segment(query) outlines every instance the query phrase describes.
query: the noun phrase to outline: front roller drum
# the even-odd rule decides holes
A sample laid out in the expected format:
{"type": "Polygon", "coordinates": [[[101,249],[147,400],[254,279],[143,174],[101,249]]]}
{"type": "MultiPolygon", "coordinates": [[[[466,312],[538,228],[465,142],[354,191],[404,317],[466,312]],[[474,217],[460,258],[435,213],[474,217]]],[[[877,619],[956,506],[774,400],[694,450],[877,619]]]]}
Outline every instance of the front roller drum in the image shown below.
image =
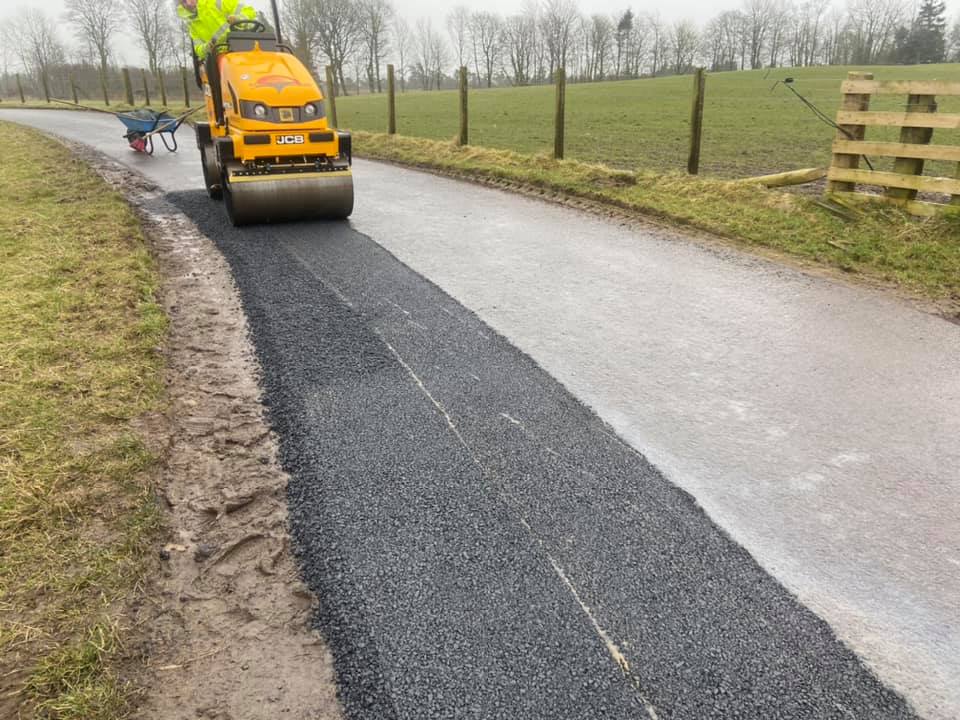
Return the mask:
{"type": "Polygon", "coordinates": [[[343,220],[351,215],[354,206],[353,173],[349,170],[298,175],[278,176],[233,176],[224,184],[224,198],[228,215],[235,226],[263,223],[303,220],[343,220]]]}

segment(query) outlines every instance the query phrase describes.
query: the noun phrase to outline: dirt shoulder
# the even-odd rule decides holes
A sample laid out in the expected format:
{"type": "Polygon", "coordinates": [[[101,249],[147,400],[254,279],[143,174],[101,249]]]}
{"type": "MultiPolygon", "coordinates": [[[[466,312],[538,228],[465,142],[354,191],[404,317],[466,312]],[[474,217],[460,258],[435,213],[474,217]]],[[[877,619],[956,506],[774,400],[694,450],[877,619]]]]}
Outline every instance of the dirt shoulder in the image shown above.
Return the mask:
{"type": "MultiPolygon", "coordinates": [[[[140,242],[144,255],[135,262],[150,268],[136,289],[163,322],[135,348],[151,361],[102,391],[106,396],[132,385],[131,394],[152,378],[157,388],[115,424],[127,447],[122,481],[131,487],[129,502],[121,507],[111,501],[113,475],[100,478],[88,513],[114,513],[118,521],[93,537],[75,538],[77,522],[63,522],[66,541],[94,547],[93,554],[104,561],[102,544],[116,534],[116,545],[136,544],[124,557],[124,575],[107,586],[101,574],[85,577],[91,591],[68,601],[50,583],[26,598],[0,586],[0,638],[18,654],[0,682],[0,717],[112,720],[129,717],[160,720],[256,720],[281,717],[331,720],[342,717],[330,654],[322,637],[309,628],[315,600],[301,583],[288,547],[286,500],[287,477],[278,464],[276,440],[267,426],[258,383],[258,368],[248,337],[245,317],[227,265],[218,251],[143,178],[82,146],[68,143],[76,164],[101,185],[96,193],[109,196],[128,216],[117,226],[140,242]],[[36,638],[35,617],[69,613],[80,619],[78,626],[41,628],[44,637],[36,638]],[[122,532],[143,515],[136,537],[125,538],[122,532]],[[104,191],[100,178],[126,199],[104,191]]],[[[108,304],[121,299],[107,279],[92,289],[108,304]]],[[[65,506],[77,493],[52,487],[48,498],[65,506]]],[[[41,231],[34,216],[17,220],[28,232],[41,231]]],[[[85,256],[96,256],[103,250],[94,241],[85,256]]],[[[8,563],[15,553],[4,547],[0,560],[8,563]]],[[[100,326],[96,308],[91,309],[91,323],[100,326]]],[[[64,148],[24,129],[54,148],[64,148]]]]}
{"type": "Polygon", "coordinates": [[[288,547],[286,497],[287,477],[278,464],[276,440],[266,423],[245,317],[226,263],[214,246],[140,177],[81,147],[73,146],[111,185],[122,190],[142,219],[163,279],[159,299],[170,319],[166,382],[169,405],[166,412],[144,418],[140,424],[164,458],[158,481],[168,533],[136,620],[143,633],[146,669],[138,680],[147,689],[137,717],[176,720],[183,718],[239,720],[282,717],[331,719],[341,717],[330,654],[322,638],[308,627],[314,600],[300,581],[288,547]]]}

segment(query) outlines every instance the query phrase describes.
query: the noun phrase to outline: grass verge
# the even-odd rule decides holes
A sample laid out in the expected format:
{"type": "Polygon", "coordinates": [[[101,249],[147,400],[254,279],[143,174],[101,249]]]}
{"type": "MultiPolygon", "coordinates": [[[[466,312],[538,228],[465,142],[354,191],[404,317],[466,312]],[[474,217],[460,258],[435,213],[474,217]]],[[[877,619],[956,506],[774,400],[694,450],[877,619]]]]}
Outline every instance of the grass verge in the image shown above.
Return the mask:
{"type": "Polygon", "coordinates": [[[808,261],[897,285],[910,292],[960,308],[960,216],[918,220],[890,207],[858,213],[852,222],[835,216],[804,196],[708,178],[692,178],[686,175],[633,172],[574,161],[556,161],[549,157],[474,147],[457,147],[454,143],[357,131],[354,142],[357,155],[476,178],[520,184],[596,201],[647,216],[654,216],[719,235],[743,245],[770,249],[808,261]]]}
{"type": "Polygon", "coordinates": [[[155,299],[158,279],[136,218],[121,197],[63,147],[34,131],[0,122],[0,194],[5,200],[0,216],[0,715],[80,720],[115,720],[127,714],[129,691],[118,672],[117,659],[125,638],[121,608],[142,578],[145,556],[158,530],[159,514],[147,473],[154,459],[131,428],[131,420],[156,407],[162,390],[162,358],[158,348],[166,333],[166,319],[155,299]]]}

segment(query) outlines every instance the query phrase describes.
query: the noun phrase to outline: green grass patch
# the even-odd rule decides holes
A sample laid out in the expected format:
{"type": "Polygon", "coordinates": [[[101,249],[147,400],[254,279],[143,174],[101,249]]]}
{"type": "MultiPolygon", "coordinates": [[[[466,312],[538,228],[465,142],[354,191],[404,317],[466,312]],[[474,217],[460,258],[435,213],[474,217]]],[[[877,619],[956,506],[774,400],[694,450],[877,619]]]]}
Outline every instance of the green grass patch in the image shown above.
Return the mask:
{"type": "Polygon", "coordinates": [[[142,578],[144,558],[159,527],[159,513],[145,472],[155,460],[130,428],[131,420],[156,407],[162,391],[162,345],[168,322],[156,300],[158,278],[136,218],[124,200],[62,146],[36,132],[0,122],[0,194],[5,200],[0,216],[0,711],[12,696],[23,712],[47,718],[95,720],[124,717],[127,690],[112,665],[124,633],[120,607],[142,578]]]}
{"type": "MultiPolygon", "coordinates": [[[[851,68],[845,67],[799,68],[709,74],[707,79],[702,164],[703,173],[731,178],[828,165],[834,130],[817,119],[801,102],[782,86],[772,90],[775,81],[793,76],[796,89],[833,117],[840,105],[840,85],[849,70],[867,69],[879,80],[960,80],[960,63],[927,66],[851,68]]],[[[690,76],[569,85],[567,100],[567,158],[633,170],[678,171],[686,168],[693,83],[690,76]]],[[[553,150],[553,87],[470,89],[470,136],[474,145],[532,154],[553,150]]],[[[446,141],[458,134],[458,100],[456,91],[433,92],[409,91],[397,95],[398,131],[403,135],[446,141]]],[[[370,132],[386,132],[387,106],[385,95],[364,95],[338,98],[338,119],[344,128],[370,132]]],[[[902,110],[907,97],[876,97],[872,110],[902,110]]],[[[935,142],[951,143],[960,142],[960,131],[935,131],[935,142]]],[[[960,98],[940,98],[940,112],[960,112],[960,98]]],[[[870,128],[867,137],[878,140],[895,139],[896,132],[870,128]]],[[[885,169],[888,163],[880,160],[877,169],[885,169]]],[[[957,168],[941,168],[952,174],[957,168]]]]}
{"type": "Polygon", "coordinates": [[[742,245],[771,249],[808,261],[896,284],[916,294],[954,305],[960,302],[960,217],[955,216],[918,220],[890,207],[858,213],[851,222],[826,211],[806,197],[712,178],[694,178],[676,173],[634,172],[571,160],[556,161],[545,155],[526,155],[515,152],[474,147],[461,148],[451,143],[361,132],[356,134],[356,151],[363,156],[474,177],[518,183],[596,201],[714,233],[742,245]]]}

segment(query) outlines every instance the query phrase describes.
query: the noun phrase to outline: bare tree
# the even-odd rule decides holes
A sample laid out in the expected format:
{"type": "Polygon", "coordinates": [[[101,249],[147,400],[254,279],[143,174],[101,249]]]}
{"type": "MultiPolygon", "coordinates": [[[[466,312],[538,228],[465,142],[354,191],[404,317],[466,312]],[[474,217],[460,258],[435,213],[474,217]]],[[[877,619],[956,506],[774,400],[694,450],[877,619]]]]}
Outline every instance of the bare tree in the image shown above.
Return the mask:
{"type": "Polygon", "coordinates": [[[343,95],[349,94],[344,73],[344,67],[351,58],[362,35],[362,20],[356,0],[314,0],[316,4],[316,33],[319,48],[326,57],[334,71],[335,81],[339,86],[343,95]]]}
{"type": "Polygon", "coordinates": [[[737,70],[742,53],[744,34],[742,30],[743,24],[742,15],[737,11],[725,11],[712,20],[707,26],[704,37],[704,49],[709,57],[709,64],[712,71],[737,70]]]}
{"type": "Polygon", "coordinates": [[[689,72],[692,68],[700,41],[699,34],[694,24],[688,20],[682,20],[674,24],[670,29],[669,41],[672,58],[673,70],[674,74],[683,74],[689,72]]]}
{"type": "Polygon", "coordinates": [[[806,0],[794,9],[789,26],[789,51],[790,63],[795,66],[808,66],[814,64],[821,50],[824,20],[829,4],[829,0],[806,0]]]}
{"type": "Polygon", "coordinates": [[[13,41],[15,50],[24,69],[34,75],[40,81],[49,76],[53,67],[64,62],[65,58],[64,46],[58,36],[55,23],[44,11],[33,8],[21,8],[9,22],[9,38],[13,41]]]}
{"type": "Polygon", "coordinates": [[[896,31],[905,21],[908,9],[901,0],[851,0],[848,7],[852,62],[859,64],[872,64],[880,61],[888,56],[892,50],[896,31]]]}
{"type": "Polygon", "coordinates": [[[420,19],[417,24],[416,31],[416,53],[417,57],[415,69],[424,90],[441,89],[444,75],[443,69],[447,62],[447,48],[441,35],[435,31],[430,19],[420,19]]]}
{"type": "Polygon", "coordinates": [[[575,32],[580,15],[579,11],[573,0],[544,0],[540,16],[540,28],[546,47],[549,63],[549,74],[552,79],[555,70],[567,67],[568,58],[574,39],[575,32]]]}
{"type": "Polygon", "coordinates": [[[157,76],[173,55],[174,40],[170,9],[155,0],[125,0],[124,5],[130,26],[134,32],[138,43],[146,55],[148,67],[153,74],[157,76]]]}
{"type": "Polygon", "coordinates": [[[186,25],[183,23],[177,23],[178,28],[173,31],[173,39],[174,43],[173,50],[173,57],[178,67],[189,67],[192,63],[192,41],[189,35],[186,25]]]}
{"type": "Polygon", "coordinates": [[[750,68],[755,69],[762,67],[762,60],[767,41],[775,15],[775,7],[774,0],[745,0],[743,8],[743,15],[746,24],[745,29],[749,39],[750,68]]]}
{"type": "Polygon", "coordinates": [[[315,0],[283,0],[280,7],[285,39],[291,46],[295,54],[313,75],[317,75],[316,60],[321,51],[318,36],[316,31],[318,23],[316,17],[317,6],[315,0]]]}
{"type": "Polygon", "coordinates": [[[106,83],[107,69],[111,54],[111,43],[114,36],[122,26],[121,7],[113,0],[66,0],[67,17],[73,27],[78,40],[90,50],[97,60],[105,99],[107,99],[106,83]]]}
{"type": "Polygon", "coordinates": [[[651,75],[655,76],[666,67],[666,59],[669,52],[669,31],[657,13],[648,17],[648,24],[650,32],[651,75]]]}
{"type": "Polygon", "coordinates": [[[469,9],[462,5],[456,5],[448,15],[446,19],[446,24],[448,32],[451,38],[459,67],[466,65],[469,40],[470,26],[470,13],[469,9]]]}
{"type": "Polygon", "coordinates": [[[398,16],[394,20],[392,27],[392,33],[393,41],[399,63],[399,71],[401,88],[401,92],[405,92],[406,86],[406,74],[407,62],[412,45],[412,35],[408,23],[402,18],[398,16]]]}
{"type": "Polygon", "coordinates": [[[627,77],[637,78],[641,75],[650,50],[649,46],[650,30],[648,23],[643,17],[634,16],[632,29],[627,39],[623,63],[623,71],[627,77]]]}
{"type": "Polygon", "coordinates": [[[504,23],[504,48],[505,62],[509,62],[509,70],[507,74],[511,76],[513,84],[517,86],[525,86],[531,83],[535,60],[537,27],[535,18],[527,14],[509,16],[504,23]]]}
{"type": "Polygon", "coordinates": [[[360,9],[364,42],[366,47],[367,63],[367,75],[370,92],[382,92],[382,78],[381,71],[383,58],[388,48],[389,39],[388,30],[390,20],[393,14],[393,8],[389,0],[361,0],[360,9]]]}
{"type": "Polygon", "coordinates": [[[499,62],[505,38],[503,21],[498,15],[485,11],[473,13],[470,17],[469,30],[473,48],[474,62],[478,78],[482,77],[487,87],[491,88],[494,71],[499,62]]]}
{"type": "Polygon", "coordinates": [[[822,36],[822,57],[824,62],[829,65],[849,63],[851,52],[850,33],[846,16],[839,8],[833,8],[825,20],[822,36]]]}
{"type": "Polygon", "coordinates": [[[594,14],[588,19],[582,20],[582,28],[584,39],[585,78],[591,81],[600,81],[604,79],[613,54],[615,43],[615,28],[612,21],[605,15],[594,14]]]}
{"type": "Polygon", "coordinates": [[[784,51],[784,46],[787,41],[790,26],[794,18],[794,8],[783,0],[775,0],[772,10],[771,24],[768,37],[767,50],[768,66],[772,68],[780,66],[784,51]]]}
{"type": "Polygon", "coordinates": [[[550,82],[551,78],[548,62],[549,53],[543,31],[541,7],[536,0],[528,0],[524,7],[524,13],[533,19],[535,29],[533,50],[534,48],[533,81],[537,83],[550,82]]]}

